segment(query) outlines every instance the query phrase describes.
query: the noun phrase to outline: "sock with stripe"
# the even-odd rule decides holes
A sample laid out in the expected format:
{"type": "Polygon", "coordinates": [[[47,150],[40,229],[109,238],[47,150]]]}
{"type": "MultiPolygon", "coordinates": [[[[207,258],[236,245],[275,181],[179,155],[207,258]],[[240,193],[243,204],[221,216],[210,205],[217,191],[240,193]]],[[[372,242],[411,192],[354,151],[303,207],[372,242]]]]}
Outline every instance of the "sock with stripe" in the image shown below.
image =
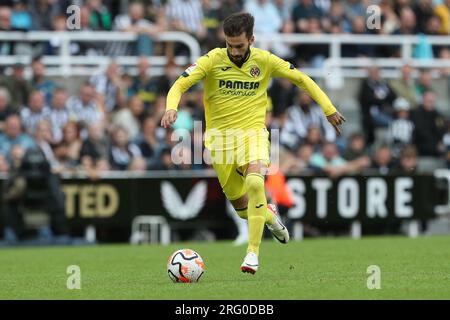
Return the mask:
{"type": "Polygon", "coordinates": [[[268,211],[267,206],[267,202],[265,192],[264,178],[261,174],[255,173],[248,173],[245,180],[248,197],[249,198],[247,211],[249,228],[249,242],[247,252],[252,252],[258,255],[263,233],[264,225],[265,224],[268,211]]]}

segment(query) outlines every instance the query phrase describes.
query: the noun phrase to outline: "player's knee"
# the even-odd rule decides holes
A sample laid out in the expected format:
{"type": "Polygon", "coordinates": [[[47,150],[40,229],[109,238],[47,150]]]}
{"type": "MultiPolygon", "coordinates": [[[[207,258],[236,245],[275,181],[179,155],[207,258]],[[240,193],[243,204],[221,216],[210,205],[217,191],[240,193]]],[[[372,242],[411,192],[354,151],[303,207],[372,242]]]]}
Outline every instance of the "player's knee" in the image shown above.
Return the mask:
{"type": "Polygon", "coordinates": [[[248,174],[245,180],[247,192],[249,196],[256,195],[262,192],[264,195],[264,179],[262,175],[256,174],[248,174]]]}

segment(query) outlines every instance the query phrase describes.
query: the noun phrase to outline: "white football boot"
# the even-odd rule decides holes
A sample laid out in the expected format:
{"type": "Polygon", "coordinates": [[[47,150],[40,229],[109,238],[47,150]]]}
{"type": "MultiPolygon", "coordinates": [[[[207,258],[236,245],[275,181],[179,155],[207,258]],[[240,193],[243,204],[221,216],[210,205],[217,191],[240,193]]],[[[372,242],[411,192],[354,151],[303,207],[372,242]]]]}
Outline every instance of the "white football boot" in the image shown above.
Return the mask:
{"type": "Polygon", "coordinates": [[[282,222],[278,212],[277,206],[273,204],[268,204],[267,207],[273,215],[273,223],[272,225],[266,224],[268,228],[272,233],[272,234],[280,243],[285,244],[289,241],[289,234],[288,230],[284,225],[282,222]]]}
{"type": "Polygon", "coordinates": [[[247,273],[255,274],[258,268],[258,257],[255,253],[251,252],[248,252],[240,268],[242,272],[247,273]]]}

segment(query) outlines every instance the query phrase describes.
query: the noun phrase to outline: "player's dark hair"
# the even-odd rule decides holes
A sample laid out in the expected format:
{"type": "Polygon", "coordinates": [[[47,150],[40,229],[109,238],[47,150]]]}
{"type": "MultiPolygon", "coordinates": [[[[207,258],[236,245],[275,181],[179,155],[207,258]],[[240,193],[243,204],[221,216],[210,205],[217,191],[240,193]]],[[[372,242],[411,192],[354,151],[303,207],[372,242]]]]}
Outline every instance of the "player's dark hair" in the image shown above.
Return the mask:
{"type": "Polygon", "coordinates": [[[226,18],[223,23],[223,29],[226,36],[230,37],[234,37],[239,36],[244,32],[249,40],[253,34],[254,22],[254,18],[251,14],[243,12],[245,13],[236,13],[232,14],[226,18]]]}

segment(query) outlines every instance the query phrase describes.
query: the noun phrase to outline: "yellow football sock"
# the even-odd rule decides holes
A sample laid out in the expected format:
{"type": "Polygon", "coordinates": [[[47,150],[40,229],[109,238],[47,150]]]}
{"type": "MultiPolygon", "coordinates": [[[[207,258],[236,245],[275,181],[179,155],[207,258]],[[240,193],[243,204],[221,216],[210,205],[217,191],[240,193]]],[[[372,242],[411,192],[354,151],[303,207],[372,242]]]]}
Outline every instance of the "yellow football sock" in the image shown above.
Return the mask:
{"type": "MultiPolygon", "coordinates": [[[[236,212],[240,218],[247,220],[248,218],[248,213],[247,215],[248,207],[244,207],[246,208],[239,209],[235,209],[236,212]]],[[[265,223],[269,224],[270,226],[273,222],[273,216],[270,210],[268,208],[266,211],[266,218],[265,223]]]]}
{"type": "Polygon", "coordinates": [[[248,217],[247,212],[247,207],[240,209],[235,209],[236,212],[240,218],[247,220],[248,217]]]}
{"type": "Polygon", "coordinates": [[[247,209],[249,229],[249,240],[247,252],[252,252],[258,255],[264,228],[268,211],[264,185],[264,177],[257,173],[248,173],[245,180],[249,200],[247,209]]]}

